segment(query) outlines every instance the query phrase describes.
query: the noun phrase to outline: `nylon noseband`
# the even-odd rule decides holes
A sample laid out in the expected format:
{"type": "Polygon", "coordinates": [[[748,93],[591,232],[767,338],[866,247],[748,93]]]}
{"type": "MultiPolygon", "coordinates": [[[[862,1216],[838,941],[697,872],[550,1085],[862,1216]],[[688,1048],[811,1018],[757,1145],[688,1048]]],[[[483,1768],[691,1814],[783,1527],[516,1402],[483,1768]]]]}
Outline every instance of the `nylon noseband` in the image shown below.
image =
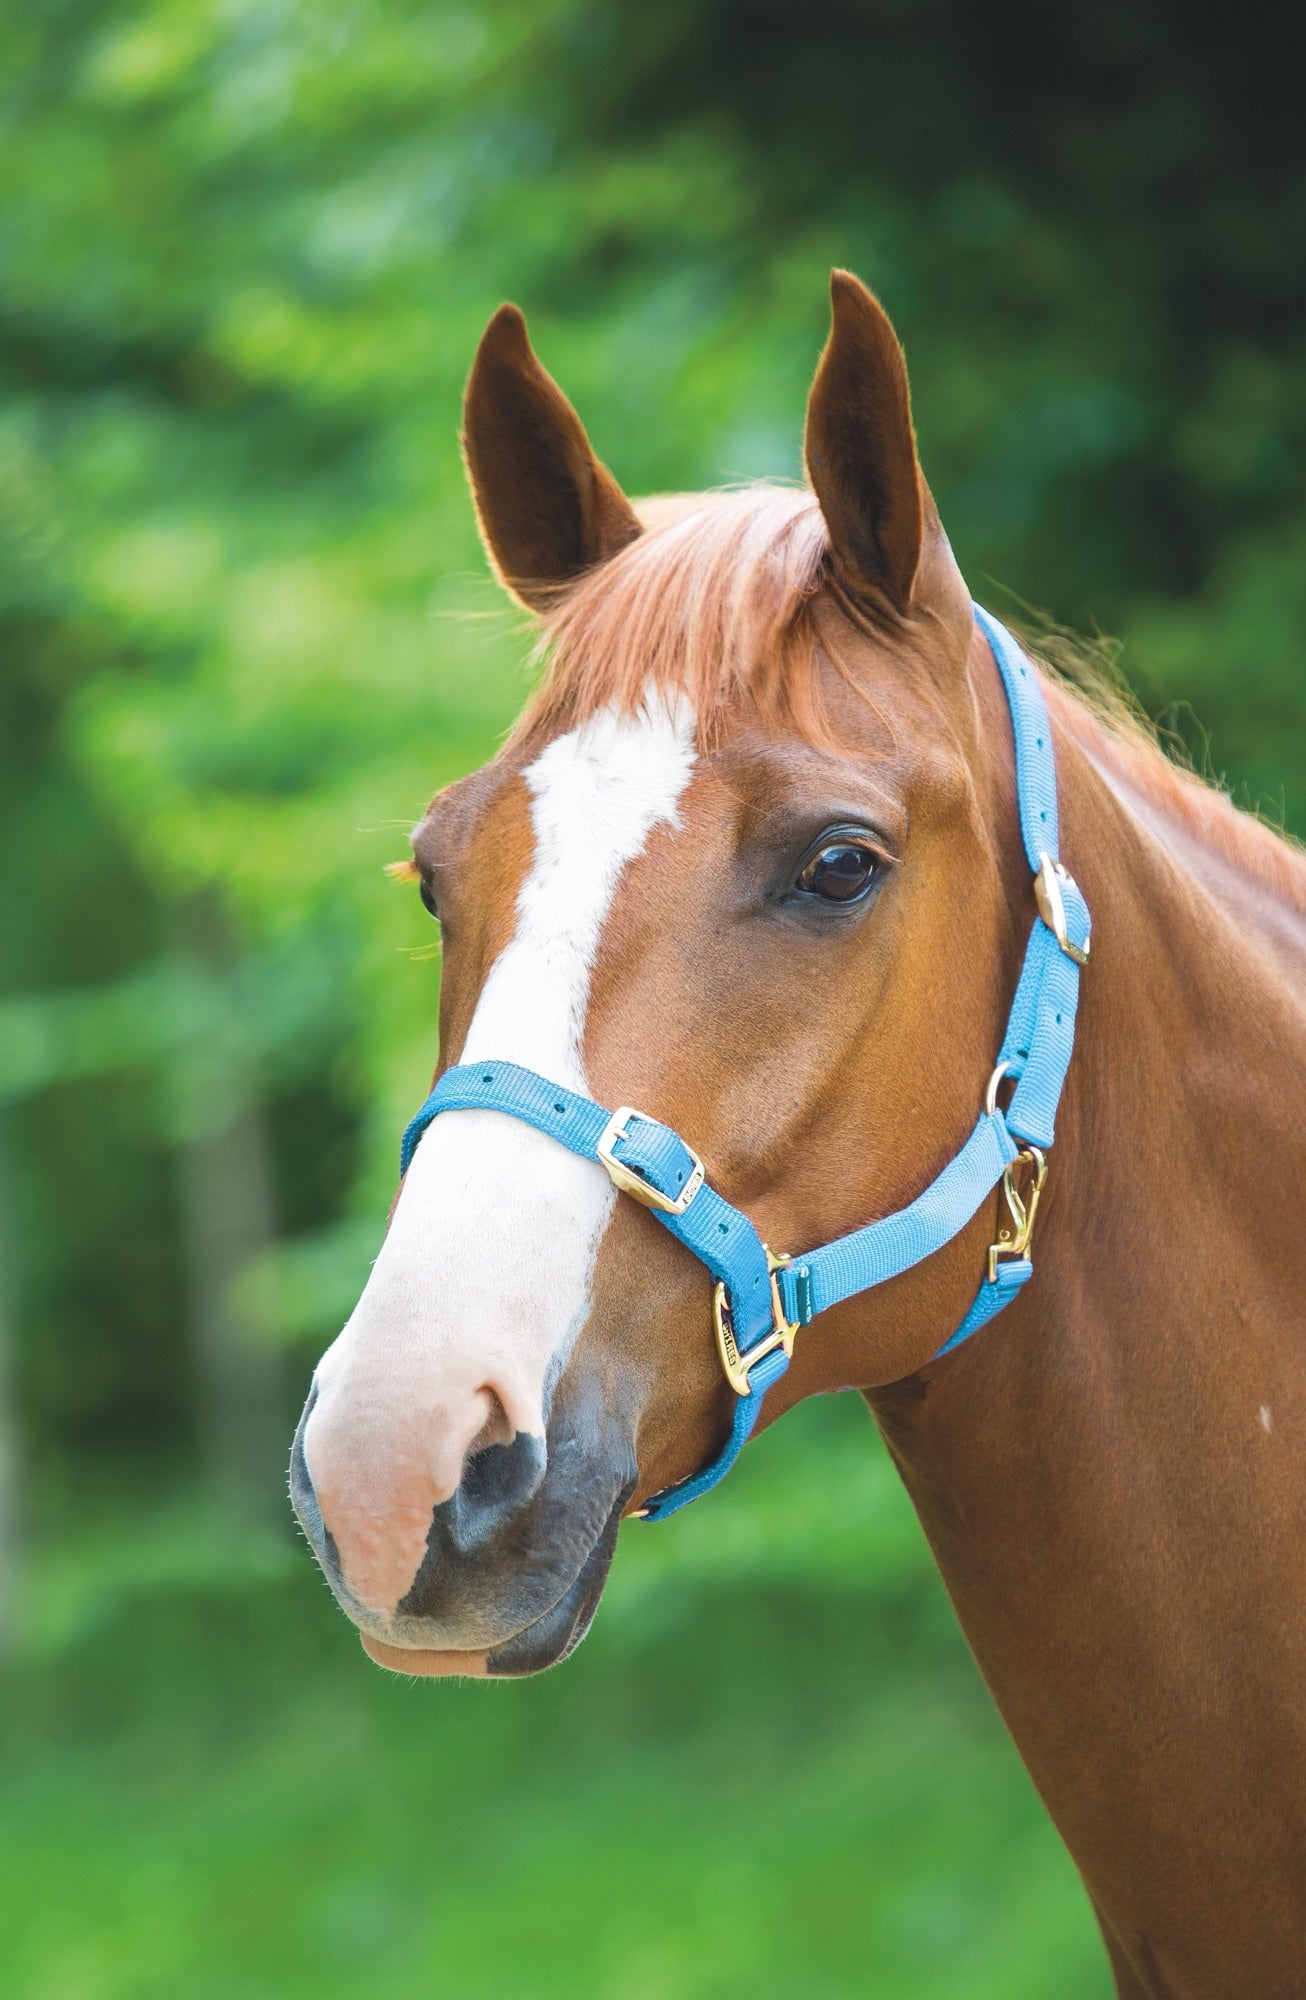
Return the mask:
{"type": "Polygon", "coordinates": [[[543,1131],[579,1156],[601,1164],[619,1190],[636,1198],[713,1273],[716,1336],[723,1369],[737,1397],[730,1434],[716,1458],[698,1472],[646,1501],[643,1518],[663,1519],[715,1486],[734,1463],[755,1424],[766,1392],[788,1368],[795,1337],[818,1313],[913,1267],[956,1236],[1002,1180],[1012,1221],[989,1251],[987,1271],[969,1312],[937,1354],[950,1352],[1004,1308],[1031,1276],[1030,1237],[1073,1043],[1081,968],[1088,962],[1091,923],[1083,895],[1060,863],[1056,774],[1047,708],[1033,667],[1008,631],[977,604],[974,615],[996,659],[1012,720],[1021,833],[1039,907],[985,1104],[966,1143],[925,1191],[905,1208],[799,1257],[778,1256],[763,1244],[750,1220],[708,1184],[702,1163],[673,1129],[629,1107],[613,1112],[526,1069],[496,1061],[458,1066],[444,1073],[403,1134],[400,1169],[405,1174],[424,1131],[442,1113],[472,1109],[497,1110],[543,1131]],[[996,1101],[1003,1077],[1015,1082],[1005,1110],[996,1101]]]}

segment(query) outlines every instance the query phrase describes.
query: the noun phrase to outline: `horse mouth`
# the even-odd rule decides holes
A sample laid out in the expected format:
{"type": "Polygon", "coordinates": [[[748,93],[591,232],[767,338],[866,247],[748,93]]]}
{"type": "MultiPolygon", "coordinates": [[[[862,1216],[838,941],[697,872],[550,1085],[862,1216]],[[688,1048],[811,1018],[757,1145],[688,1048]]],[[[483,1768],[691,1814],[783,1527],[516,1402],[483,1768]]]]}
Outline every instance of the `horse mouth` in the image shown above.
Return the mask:
{"type": "Polygon", "coordinates": [[[629,1487],[620,1493],[600,1534],[573,1581],[549,1609],[512,1636],[483,1651],[433,1649],[381,1641],[364,1632],[360,1633],[363,1649],[373,1661],[389,1671],[421,1677],[520,1677],[541,1672],[565,1659],[584,1640],[595,1615],[615,1549],[617,1531],[629,1497],[629,1487]]]}

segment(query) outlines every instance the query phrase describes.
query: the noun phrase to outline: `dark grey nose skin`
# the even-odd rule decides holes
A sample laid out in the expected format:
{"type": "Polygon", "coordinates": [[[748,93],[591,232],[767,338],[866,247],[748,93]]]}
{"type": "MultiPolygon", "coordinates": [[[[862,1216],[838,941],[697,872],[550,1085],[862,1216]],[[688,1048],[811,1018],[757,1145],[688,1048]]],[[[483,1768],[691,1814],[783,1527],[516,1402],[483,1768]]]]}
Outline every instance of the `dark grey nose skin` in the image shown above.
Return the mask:
{"type": "Polygon", "coordinates": [[[292,1507],[309,1544],[337,1594],[340,1577],[338,1557],[333,1540],[325,1527],[305,1457],[304,1438],[307,1424],[318,1399],[318,1386],[314,1378],[293,1439],[289,1473],[289,1488],[292,1507]]]}
{"type": "Polygon", "coordinates": [[[458,1579],[492,1562],[509,1562],[529,1547],[526,1512],[544,1482],[549,1463],[545,1439],[518,1432],[509,1444],[489,1447],[469,1458],[457,1493],[434,1510],[424,1558],[410,1590],[399,1606],[400,1615],[442,1623],[457,1617],[462,1595],[458,1579]]]}
{"type": "Polygon", "coordinates": [[[622,1509],[637,1480],[631,1437],[600,1398],[561,1384],[548,1418],[548,1439],[518,1433],[509,1444],[491,1446],[469,1458],[457,1493],[434,1509],[426,1549],[413,1583],[393,1613],[359,1603],[345,1581],[337,1549],[321,1514],[304,1453],[304,1434],[318,1394],[313,1384],[296,1432],[290,1463],[290,1493],[297,1517],[334,1594],[354,1623],[371,1636],[392,1645],[501,1653],[504,1672],[530,1671],[551,1661],[540,1657],[542,1646],[558,1641],[553,1658],[576,1644],[589,1624],[611,1556],[622,1509]],[[542,1627],[528,1645],[526,1628],[542,1627]]]}
{"type": "Polygon", "coordinates": [[[318,1386],[314,1378],[294,1435],[289,1471],[289,1490],[293,1510],[312,1551],[337,1600],[352,1619],[364,1629],[371,1630],[373,1625],[364,1607],[358,1604],[346,1585],[336,1543],[324,1522],[307,1463],[304,1447],[305,1430],[318,1398],[318,1386]]]}

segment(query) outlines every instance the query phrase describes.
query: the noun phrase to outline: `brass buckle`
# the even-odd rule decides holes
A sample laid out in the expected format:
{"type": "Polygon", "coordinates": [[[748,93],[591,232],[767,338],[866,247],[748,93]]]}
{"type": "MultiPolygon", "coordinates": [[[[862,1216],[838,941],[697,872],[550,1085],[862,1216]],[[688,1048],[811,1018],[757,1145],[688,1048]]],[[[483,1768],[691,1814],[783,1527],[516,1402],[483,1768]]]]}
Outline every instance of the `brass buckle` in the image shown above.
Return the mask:
{"type": "Polygon", "coordinates": [[[1063,952],[1082,968],[1089,963],[1089,948],[1076,945],[1068,936],[1062,882],[1074,882],[1063,864],[1042,852],[1034,883],[1035,896],[1040,915],[1063,952]]]}
{"type": "Polygon", "coordinates": [[[1019,1259],[1027,1256],[1031,1246],[1036,1213],[1047,1175],[1047,1160],[1041,1149],[1028,1144],[1004,1170],[1002,1185],[1011,1220],[1000,1229],[997,1240],[990,1247],[988,1253],[988,1281],[996,1283],[999,1259],[1019,1259]],[[1017,1169],[1032,1169],[1032,1175],[1023,1193],[1017,1183],[1017,1169]]]}
{"type": "Polygon", "coordinates": [[[686,1146],[694,1167],[679,1197],[668,1197],[614,1156],[613,1147],[626,1134],[629,1121],[636,1117],[652,1125],[660,1122],[628,1105],[617,1109],[609,1120],[597,1143],[596,1155],[615,1187],[647,1207],[675,1215],[683,1214],[704,1184],[705,1168],[699,1156],[686,1146]]]}
{"type": "Polygon", "coordinates": [[[774,1252],[764,1244],[770,1280],[773,1325],[771,1333],[745,1353],[741,1353],[735,1335],[732,1311],[726,1286],[721,1281],[714,1286],[713,1311],[718,1351],[727,1381],[736,1395],[743,1398],[751,1393],[750,1370],[760,1359],[781,1347],[791,1360],[799,1324],[785,1320],[777,1273],[792,1261],[788,1255],[774,1252]]]}

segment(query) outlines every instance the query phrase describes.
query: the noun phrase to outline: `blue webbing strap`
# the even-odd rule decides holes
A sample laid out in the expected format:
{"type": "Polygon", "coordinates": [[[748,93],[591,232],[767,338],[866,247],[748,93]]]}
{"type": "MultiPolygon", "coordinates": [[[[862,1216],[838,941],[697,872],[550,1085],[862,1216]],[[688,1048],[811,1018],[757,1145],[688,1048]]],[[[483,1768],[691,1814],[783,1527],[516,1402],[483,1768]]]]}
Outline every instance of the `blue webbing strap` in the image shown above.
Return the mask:
{"type": "MultiPolygon", "coordinates": [[[[1009,1130],[1019,1139],[1047,1148],[1053,1142],[1055,1114],[1073,1047],[1080,969],[1040,917],[1034,925],[999,1059],[1019,1081],[1006,1115],[1009,1130]]],[[[1003,682],[1012,723],[1022,841],[1031,870],[1037,875],[1044,857],[1059,861],[1059,819],[1055,763],[1048,712],[1035,669],[1011,634],[981,606],[974,605],[974,615],[989,644],[1003,682]]],[[[1061,883],[1068,938],[1082,950],[1088,950],[1091,922],[1084,897],[1068,876],[1061,883]]]]}
{"type": "MultiPolygon", "coordinates": [[[[405,1173],[422,1134],[438,1114],[453,1110],[483,1109],[506,1113],[552,1136],[578,1156],[597,1161],[599,1143],[612,1115],[603,1107],[528,1070],[506,1062],[488,1061],[453,1068],[443,1075],[405,1131],[401,1148],[401,1170],[405,1173]]],[[[705,1183],[681,1215],[653,1208],[649,1212],[701,1260],[729,1290],[738,1344],[745,1351],[772,1330],[769,1269],[762,1244],[750,1220],[705,1183]]],[[[672,1199],[679,1195],[697,1163],[677,1133],[657,1121],[635,1114],[613,1146],[613,1157],[672,1199]]]]}
{"type": "Polygon", "coordinates": [[[1023,843],[1031,871],[1037,873],[1044,852],[1055,861],[1059,856],[1059,823],[1057,786],[1049,718],[1036,671],[1012,635],[980,605],[973,604],[974,616],[990,647],[1006,692],[1013,728],[1019,816],[1023,843]]]}
{"type": "Polygon", "coordinates": [[[664,1519],[701,1496],[719,1483],[733,1466],[753,1430],[767,1391],[786,1371],[790,1360],[783,1348],[775,1348],[750,1369],[751,1393],[736,1399],[730,1431],[718,1455],[694,1475],[648,1498],[639,1511],[639,1517],[648,1520],[664,1519]]]}
{"type": "Polygon", "coordinates": [[[1033,1274],[1032,1262],[1027,1258],[1013,1259],[998,1264],[995,1279],[983,1281],[970,1309],[955,1331],[937,1351],[933,1359],[938,1359],[961,1344],[1007,1305],[1033,1274]]]}
{"type": "Polygon", "coordinates": [[[967,1142],[916,1200],[904,1209],[794,1260],[778,1274],[786,1315],[804,1325],[817,1313],[903,1272],[946,1244],[967,1224],[1018,1152],[1001,1111],[982,1115],[967,1142]]]}
{"type": "MultiPolygon", "coordinates": [[[[1053,1143],[1055,1117],[1073,1048],[1080,983],[1080,966],[1063,950],[1041,917],[1034,923],[999,1059],[1019,1080],[1005,1116],[1009,1128],[1018,1139],[1046,1148],[1053,1143]]],[[[1075,882],[1065,877],[1061,885],[1068,939],[1086,950],[1091,928],[1086,904],[1075,882]]]]}
{"type": "MultiPolygon", "coordinates": [[[[967,1142],[922,1194],[904,1208],[786,1264],[776,1274],[785,1319],[805,1326],[815,1314],[905,1271],[947,1243],[970,1221],[1024,1144],[1051,1145],[1055,1116],[1073,1047],[1080,969],[1071,950],[1087,955],[1091,920],[1082,895],[1070,876],[1057,873],[1068,950],[1039,915],[1031,932],[998,1063],[1016,1082],[1009,1106],[982,1114],[967,1142]]],[[[602,1106],[517,1065],[494,1060],[452,1068],[441,1077],[403,1135],[400,1170],[405,1174],[424,1131],[442,1111],[481,1109],[508,1114],[548,1134],[579,1156],[596,1161],[613,1116],[602,1106]]],[[[649,1212],[703,1262],[728,1291],[736,1340],[743,1359],[773,1331],[770,1273],[764,1248],[750,1220],[704,1181],[679,1214],[653,1206],[649,1212]]],[[[1022,839],[1033,872],[1058,862],[1057,788],[1049,718],[1034,668],[1005,629],[978,605],[974,614],[993,651],[1006,692],[1013,730],[1022,839]]],[[[609,1143],[611,1160],[669,1200],[681,1198],[699,1165],[679,1135],[659,1121],[633,1111],[609,1143]]],[[[753,1428],[765,1394],[788,1366],[788,1353],[777,1346],[747,1369],[749,1393],[737,1397],[729,1438],[709,1466],[645,1503],[645,1518],[664,1518],[709,1490],[729,1471],[753,1428]]],[[[1009,1303],[1033,1273],[1029,1259],[1011,1257],[983,1282],[969,1312],[937,1354],[953,1350],[1009,1303]]]]}

